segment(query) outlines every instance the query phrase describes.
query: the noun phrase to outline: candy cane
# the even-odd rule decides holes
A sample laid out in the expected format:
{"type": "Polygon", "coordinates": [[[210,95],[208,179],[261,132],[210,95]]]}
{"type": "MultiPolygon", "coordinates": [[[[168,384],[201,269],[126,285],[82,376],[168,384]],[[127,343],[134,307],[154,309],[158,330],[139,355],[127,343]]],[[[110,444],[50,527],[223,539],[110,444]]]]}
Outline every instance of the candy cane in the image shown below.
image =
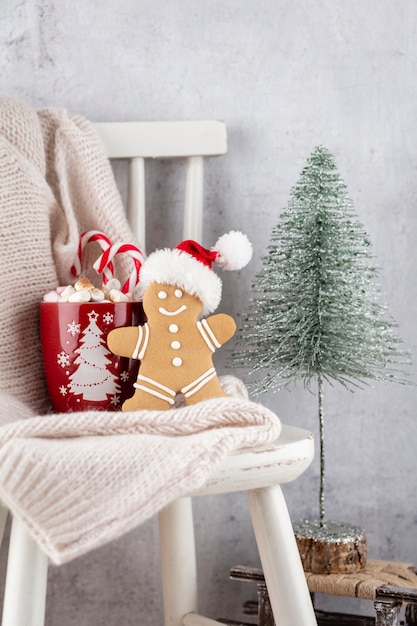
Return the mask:
{"type": "MultiPolygon", "coordinates": [[[[94,230],[90,230],[81,234],[79,242],[77,257],[71,268],[71,274],[74,276],[79,276],[81,272],[81,267],[83,252],[86,245],[90,242],[96,241],[100,246],[103,251],[111,247],[112,243],[108,236],[100,231],[94,230]]],[[[103,284],[105,285],[114,275],[114,266],[111,260],[103,271],[103,284]]]]}
{"type": "Polygon", "coordinates": [[[132,292],[139,282],[139,275],[141,266],[144,260],[144,257],[142,253],[137,247],[132,244],[126,243],[117,243],[106,249],[93,265],[94,269],[99,273],[103,273],[112,262],[112,260],[117,254],[126,253],[131,257],[134,263],[134,269],[129,277],[120,290],[124,293],[132,292]]]}

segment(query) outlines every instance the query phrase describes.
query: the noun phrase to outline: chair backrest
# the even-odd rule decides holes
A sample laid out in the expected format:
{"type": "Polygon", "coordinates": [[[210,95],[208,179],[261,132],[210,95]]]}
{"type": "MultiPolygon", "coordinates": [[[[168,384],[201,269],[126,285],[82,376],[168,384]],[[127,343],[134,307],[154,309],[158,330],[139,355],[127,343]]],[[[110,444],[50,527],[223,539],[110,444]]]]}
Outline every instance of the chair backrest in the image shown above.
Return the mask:
{"type": "Polygon", "coordinates": [[[130,224],[140,244],[142,251],[146,249],[145,235],[146,231],[145,169],[145,159],[186,158],[187,166],[183,229],[183,238],[201,241],[202,237],[203,191],[203,157],[226,154],[227,148],[226,126],[223,121],[179,121],[177,122],[123,122],[97,123],[95,126],[101,137],[110,159],[128,159],[127,215],[130,224]]]}

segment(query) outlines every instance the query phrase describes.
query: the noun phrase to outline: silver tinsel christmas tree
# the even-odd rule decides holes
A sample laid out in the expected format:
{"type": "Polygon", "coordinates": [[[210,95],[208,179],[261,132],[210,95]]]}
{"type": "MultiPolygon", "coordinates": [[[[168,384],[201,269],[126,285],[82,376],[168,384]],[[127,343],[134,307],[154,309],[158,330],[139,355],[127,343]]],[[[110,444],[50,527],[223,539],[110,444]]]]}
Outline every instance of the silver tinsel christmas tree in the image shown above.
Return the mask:
{"type": "Polygon", "coordinates": [[[277,389],[301,378],[307,387],[317,389],[320,430],[320,524],[325,526],[324,483],[325,467],[324,448],[323,381],[336,381],[353,390],[369,380],[407,382],[400,373],[402,364],[408,361],[407,355],[397,347],[401,341],[395,334],[396,323],[387,317],[386,308],[380,301],[380,290],[377,283],[379,271],[375,265],[368,236],[354,214],[347,190],[337,171],[332,155],[322,146],[314,150],[291,193],[287,209],[283,212],[279,223],[274,229],[261,271],[256,275],[248,311],[237,334],[236,348],[233,353],[233,365],[252,372],[254,380],[249,386],[257,393],[277,389]]]}

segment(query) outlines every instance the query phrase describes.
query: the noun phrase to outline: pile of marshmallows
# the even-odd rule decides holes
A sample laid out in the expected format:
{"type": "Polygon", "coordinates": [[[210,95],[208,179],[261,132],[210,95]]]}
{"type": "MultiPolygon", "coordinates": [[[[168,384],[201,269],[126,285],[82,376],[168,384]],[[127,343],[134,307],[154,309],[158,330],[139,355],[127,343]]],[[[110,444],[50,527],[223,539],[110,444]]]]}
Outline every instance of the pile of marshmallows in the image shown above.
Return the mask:
{"type": "Polygon", "coordinates": [[[82,277],[77,280],[74,285],[60,286],[55,290],[48,293],[43,296],[43,302],[49,302],[72,303],[86,303],[90,302],[99,303],[111,302],[115,303],[122,302],[128,302],[132,301],[132,294],[121,292],[121,284],[119,280],[115,278],[110,279],[106,285],[102,287],[96,287],[87,277],[82,277]]]}
{"type": "Polygon", "coordinates": [[[113,244],[106,234],[96,230],[92,230],[81,233],[77,254],[71,269],[72,276],[80,276],[82,257],[85,246],[91,242],[96,242],[103,252],[93,265],[94,270],[102,276],[103,284],[102,288],[96,287],[87,277],[81,277],[73,285],[61,286],[43,296],[43,302],[78,303],[99,302],[132,302],[132,293],[139,281],[139,272],[144,259],[142,252],[132,244],[124,242],[113,244]],[[121,253],[130,255],[134,266],[132,273],[123,285],[114,276],[114,257],[121,253]]]}

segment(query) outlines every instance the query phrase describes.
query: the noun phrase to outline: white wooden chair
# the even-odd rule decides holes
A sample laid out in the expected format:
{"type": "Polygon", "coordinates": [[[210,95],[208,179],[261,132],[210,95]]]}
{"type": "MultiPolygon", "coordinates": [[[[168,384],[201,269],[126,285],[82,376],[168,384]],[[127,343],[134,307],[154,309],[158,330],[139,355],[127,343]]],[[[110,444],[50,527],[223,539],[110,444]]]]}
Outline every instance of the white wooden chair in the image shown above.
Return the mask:
{"type": "MultiPolygon", "coordinates": [[[[316,621],[281,485],[299,477],[311,463],[315,451],[311,433],[295,427],[284,426],[279,439],[273,444],[257,448],[239,451],[226,459],[202,489],[172,503],[160,513],[160,538],[165,626],[213,626],[220,623],[198,614],[196,560],[192,507],[192,497],[243,491],[248,493],[249,509],[276,623],[280,626],[314,626],[316,621]]],[[[129,172],[127,210],[129,219],[141,245],[145,250],[145,159],[150,158],[187,158],[187,174],[183,237],[201,241],[203,197],[203,160],[205,156],[220,155],[226,153],[226,130],[222,121],[198,122],[102,123],[96,125],[110,158],[128,158],[129,172]]],[[[15,518],[12,525],[2,622],[2,626],[42,626],[44,622],[47,570],[47,559],[28,533],[20,520],[15,518]]]]}

